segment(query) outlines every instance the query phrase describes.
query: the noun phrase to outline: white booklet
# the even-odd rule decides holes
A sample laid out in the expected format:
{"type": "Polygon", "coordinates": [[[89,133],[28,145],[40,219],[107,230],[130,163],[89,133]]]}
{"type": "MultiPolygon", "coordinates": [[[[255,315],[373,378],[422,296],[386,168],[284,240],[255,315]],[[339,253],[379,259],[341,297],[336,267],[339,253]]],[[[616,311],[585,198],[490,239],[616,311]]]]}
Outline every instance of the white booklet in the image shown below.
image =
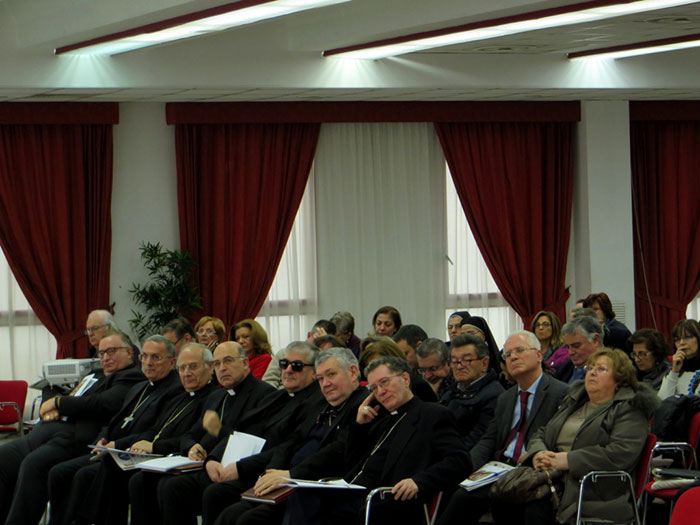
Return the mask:
{"type": "Polygon", "coordinates": [[[177,456],[160,457],[139,463],[136,467],[145,470],[160,472],[167,472],[177,468],[179,471],[194,470],[198,468],[202,468],[203,462],[200,460],[192,460],[186,457],[177,455],[177,456]]]}
{"type": "Polygon", "coordinates": [[[227,444],[221,463],[225,467],[244,458],[257,454],[261,451],[266,442],[263,438],[242,432],[235,431],[229,436],[227,444]]]}
{"type": "Polygon", "coordinates": [[[109,453],[112,458],[119,467],[123,470],[131,470],[141,463],[153,458],[162,457],[158,454],[149,454],[135,453],[127,451],[95,445],[88,445],[88,447],[103,453],[109,453]]]}
{"type": "Polygon", "coordinates": [[[476,489],[495,482],[497,478],[516,467],[497,461],[491,461],[482,466],[481,468],[474,472],[459,484],[468,491],[476,489]]]}
{"type": "Polygon", "coordinates": [[[319,481],[306,480],[290,478],[285,478],[287,482],[281,485],[299,488],[321,488],[344,489],[365,489],[366,487],[349,483],[342,479],[337,480],[319,481]]]}

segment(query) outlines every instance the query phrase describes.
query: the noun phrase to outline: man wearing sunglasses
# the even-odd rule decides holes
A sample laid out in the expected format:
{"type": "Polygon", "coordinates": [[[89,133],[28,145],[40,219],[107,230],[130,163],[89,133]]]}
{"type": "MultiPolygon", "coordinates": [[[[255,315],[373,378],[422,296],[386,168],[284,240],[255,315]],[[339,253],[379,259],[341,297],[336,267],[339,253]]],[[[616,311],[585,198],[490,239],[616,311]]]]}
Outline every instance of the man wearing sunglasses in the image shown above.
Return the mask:
{"type": "Polygon", "coordinates": [[[44,511],[48,497],[48,475],[50,468],[56,464],[86,453],[88,444],[94,442],[99,431],[121,407],[124,397],[134,384],[145,379],[140,369],[133,363],[131,342],[127,334],[109,329],[99,343],[98,352],[104,372],[89,375],[82,380],[72,395],[54,397],[42,403],[40,413],[42,420],[30,434],[0,447],[0,522],[9,524],[28,525],[38,523],[44,511]]]}
{"type": "MultiPolygon", "coordinates": [[[[284,356],[278,361],[282,372],[282,389],[274,391],[263,399],[259,406],[247,412],[231,430],[243,432],[264,438],[266,442],[262,452],[226,466],[221,463],[226,447],[228,435],[218,443],[205,459],[205,471],[179,477],[168,484],[168,491],[160,490],[158,502],[165,523],[177,523],[181,525],[197,524],[197,514],[203,514],[203,524],[211,525],[223,509],[239,500],[241,493],[252,486],[271,459],[277,448],[299,429],[310,427],[325,401],[316,382],[313,364],[318,354],[318,348],[307,342],[293,342],[285,349],[284,356]]],[[[129,489],[134,493],[138,492],[137,487],[133,486],[129,489]]]]}

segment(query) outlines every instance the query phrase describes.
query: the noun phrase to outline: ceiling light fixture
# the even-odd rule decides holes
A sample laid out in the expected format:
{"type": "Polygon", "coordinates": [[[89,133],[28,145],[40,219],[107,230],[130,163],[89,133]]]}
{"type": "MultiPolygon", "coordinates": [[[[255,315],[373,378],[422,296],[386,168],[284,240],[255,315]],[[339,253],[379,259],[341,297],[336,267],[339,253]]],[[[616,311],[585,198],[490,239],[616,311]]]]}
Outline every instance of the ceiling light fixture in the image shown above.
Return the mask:
{"type": "Polygon", "coordinates": [[[252,23],[301,11],[347,2],[352,0],[241,0],[231,3],[119,32],[54,49],[56,55],[64,54],[73,55],[113,55],[145,47],[202,35],[252,23]]]}
{"type": "Polygon", "coordinates": [[[696,3],[696,0],[594,0],[585,2],[494,19],[380,40],[362,44],[328,50],[323,52],[324,57],[338,56],[346,58],[369,59],[377,59],[462,43],[482,40],[541,29],[576,24],[606,19],[624,15],[696,3]]]}
{"type": "Polygon", "coordinates": [[[613,59],[630,57],[656,53],[666,52],[696,47],[700,47],[700,34],[693,34],[684,36],[637,43],[585,51],[570,53],[566,56],[570,59],[587,58],[593,58],[597,59],[604,58],[613,59]]]}

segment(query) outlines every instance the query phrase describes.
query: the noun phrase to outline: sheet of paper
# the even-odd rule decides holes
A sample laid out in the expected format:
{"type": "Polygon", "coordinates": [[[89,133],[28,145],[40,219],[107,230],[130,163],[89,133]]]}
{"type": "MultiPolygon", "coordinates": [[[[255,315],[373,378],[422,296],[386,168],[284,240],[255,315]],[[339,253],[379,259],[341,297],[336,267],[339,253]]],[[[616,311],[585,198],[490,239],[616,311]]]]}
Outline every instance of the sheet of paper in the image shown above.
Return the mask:
{"type": "Polygon", "coordinates": [[[221,463],[225,467],[244,458],[257,454],[261,451],[266,441],[265,439],[246,433],[235,431],[229,437],[227,444],[221,463]]]}
{"type": "Polygon", "coordinates": [[[100,451],[109,453],[112,458],[119,467],[123,470],[130,470],[136,468],[138,464],[153,458],[162,457],[158,454],[147,454],[133,453],[128,451],[116,449],[95,445],[88,445],[89,448],[100,451]]]}
{"type": "Polygon", "coordinates": [[[284,484],[284,486],[290,486],[300,488],[321,488],[344,489],[365,489],[366,487],[354,484],[351,484],[342,479],[338,480],[322,481],[317,481],[288,478],[284,478],[289,482],[284,484]]]}
{"type": "Polygon", "coordinates": [[[189,465],[202,465],[202,461],[196,460],[190,460],[189,458],[182,456],[168,456],[166,457],[161,457],[145,461],[138,464],[137,468],[149,470],[153,470],[162,472],[166,472],[172,469],[189,465]]]}

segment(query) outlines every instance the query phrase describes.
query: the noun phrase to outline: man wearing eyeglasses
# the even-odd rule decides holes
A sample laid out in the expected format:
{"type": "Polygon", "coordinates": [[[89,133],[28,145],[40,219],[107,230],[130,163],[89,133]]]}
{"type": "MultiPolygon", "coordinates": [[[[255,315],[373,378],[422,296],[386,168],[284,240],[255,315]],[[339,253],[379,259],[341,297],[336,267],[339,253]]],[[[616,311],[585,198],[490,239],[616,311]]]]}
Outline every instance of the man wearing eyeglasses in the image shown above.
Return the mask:
{"type": "MultiPolygon", "coordinates": [[[[145,431],[154,423],[168,401],[182,389],[178,375],[175,371],[175,348],[170,340],[160,335],[154,335],[145,340],[140,357],[142,372],[147,379],[133,386],[127,394],[120,410],[101,431],[97,444],[111,448],[124,449],[133,441],[134,437],[145,431]]],[[[49,471],[49,482],[51,505],[51,524],[62,525],[80,517],[97,515],[96,498],[85,498],[93,483],[102,461],[112,461],[108,455],[102,455],[97,462],[96,454],[87,454],[56,465],[49,471]]],[[[97,521],[96,517],[85,521],[97,521]]]]}
{"type": "Polygon", "coordinates": [[[504,391],[494,370],[489,367],[489,350],[485,341],[479,337],[468,334],[462,334],[454,337],[451,344],[450,366],[455,380],[439,402],[451,410],[457,420],[459,431],[464,438],[464,442],[467,449],[471,449],[485,432],[494,414],[497,399],[504,391]]]}
{"type": "Polygon", "coordinates": [[[443,341],[435,338],[428,338],[419,346],[416,352],[418,364],[417,370],[431,386],[439,399],[445,394],[449,387],[454,381],[449,363],[450,354],[449,350],[443,341]]]}
{"type": "Polygon", "coordinates": [[[561,331],[564,341],[564,346],[568,348],[569,359],[557,367],[556,378],[570,384],[577,380],[585,378],[585,372],[583,368],[591,355],[603,346],[603,328],[596,318],[584,315],[576,317],[565,324],[561,331]]]}
{"type": "Polygon", "coordinates": [[[188,343],[196,341],[196,335],[190,322],[183,317],[177,317],[162,327],[161,334],[170,340],[175,345],[176,355],[178,355],[183,346],[188,343]]]}
{"type": "Polygon", "coordinates": [[[132,357],[131,341],[124,333],[109,330],[99,343],[99,354],[103,368],[103,372],[84,377],[73,395],[55,397],[43,402],[39,410],[42,420],[30,434],[0,447],[0,522],[11,524],[26,525],[40,522],[48,497],[48,472],[53,465],[86,453],[88,443],[94,442],[100,429],[121,407],[124,397],[132,386],[144,378],[139,368],[135,366],[132,357]]]}
{"type": "MultiPolygon", "coordinates": [[[[197,524],[197,514],[202,514],[204,524],[211,525],[223,509],[239,500],[241,493],[252,486],[259,475],[270,461],[277,448],[299,429],[310,427],[325,402],[315,378],[314,364],[318,351],[318,347],[306,342],[294,342],[289,344],[279,362],[282,373],[283,389],[277,390],[266,396],[257,407],[246,412],[231,430],[243,432],[264,438],[266,442],[262,452],[226,466],[221,463],[227,444],[228,433],[210,452],[205,461],[205,471],[179,477],[166,485],[169,490],[159,490],[159,504],[164,522],[182,525],[197,524]]],[[[133,479],[129,490],[134,495],[140,492],[133,479]]]]}
{"type": "MultiPolygon", "coordinates": [[[[497,400],[495,414],[483,436],[471,450],[470,454],[475,471],[489,461],[495,460],[515,465],[526,450],[527,442],[536,430],[548,422],[557,410],[561,400],[568,390],[568,385],[542,372],[542,351],[538,338],[530,331],[519,331],[510,335],[506,341],[503,352],[508,373],[515,379],[516,384],[501,395],[497,400]]],[[[493,512],[498,513],[498,506],[492,506],[489,497],[490,485],[470,492],[459,490],[454,494],[439,521],[438,525],[447,525],[454,523],[477,524],[481,516],[491,507],[493,512]]]]}
{"type": "Polygon", "coordinates": [[[85,333],[88,337],[89,343],[89,353],[91,357],[96,357],[99,342],[109,328],[116,328],[116,324],[111,314],[106,310],[93,310],[88,315],[86,322],[86,326],[85,333]]]}

